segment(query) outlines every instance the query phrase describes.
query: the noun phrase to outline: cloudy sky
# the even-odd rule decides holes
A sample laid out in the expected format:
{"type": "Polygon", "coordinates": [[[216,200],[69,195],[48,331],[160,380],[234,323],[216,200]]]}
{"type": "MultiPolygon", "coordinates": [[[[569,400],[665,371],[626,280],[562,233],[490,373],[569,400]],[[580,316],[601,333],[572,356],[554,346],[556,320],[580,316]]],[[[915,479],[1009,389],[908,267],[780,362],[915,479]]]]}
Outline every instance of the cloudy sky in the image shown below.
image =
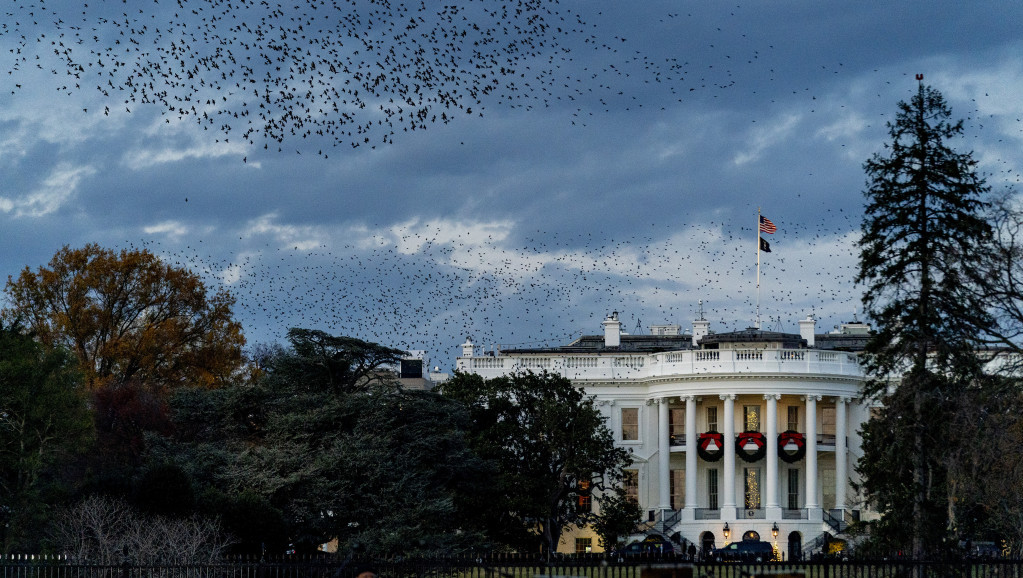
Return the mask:
{"type": "Polygon", "coordinates": [[[484,348],[552,344],[599,332],[603,316],[617,309],[627,329],[670,322],[690,328],[700,303],[717,332],[747,327],[757,319],[756,219],[758,208],[779,227],[761,261],[760,309],[764,328],[796,332],[796,320],[814,313],[823,331],[859,313],[854,246],[862,214],[863,162],[882,147],[897,104],[917,90],[916,73],[945,94],[956,117],[966,119],[960,150],[972,150],[993,188],[1015,186],[1023,163],[1023,2],[715,2],[567,0],[524,4],[524,13],[497,14],[498,0],[464,2],[455,20],[468,35],[457,35],[441,3],[295,2],[91,2],[2,0],[0,103],[0,270],[7,276],[45,264],[60,247],[96,243],[109,248],[144,247],[233,291],[249,344],[282,341],[288,327],[308,327],[430,353],[431,364],[449,369],[467,335],[484,348]],[[417,80],[433,98],[411,95],[408,107],[396,95],[417,80]],[[549,27],[529,29],[526,24],[538,6],[549,27]],[[294,99],[260,99],[272,90],[294,99]]]}

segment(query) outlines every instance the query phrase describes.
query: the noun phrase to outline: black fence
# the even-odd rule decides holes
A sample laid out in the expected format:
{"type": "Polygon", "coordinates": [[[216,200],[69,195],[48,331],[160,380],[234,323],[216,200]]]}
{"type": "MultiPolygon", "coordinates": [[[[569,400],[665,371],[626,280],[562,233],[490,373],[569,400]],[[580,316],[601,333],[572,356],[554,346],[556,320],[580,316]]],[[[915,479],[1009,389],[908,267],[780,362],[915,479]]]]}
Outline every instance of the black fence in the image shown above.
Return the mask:
{"type": "Polygon", "coordinates": [[[354,578],[362,571],[371,570],[381,578],[753,578],[762,576],[776,578],[1023,578],[1023,561],[1000,559],[953,562],[918,562],[902,560],[857,561],[769,562],[763,564],[691,562],[637,558],[621,560],[601,557],[561,557],[548,561],[530,557],[479,557],[377,561],[331,557],[297,558],[268,561],[238,559],[214,563],[142,565],[127,563],[113,565],[75,562],[58,557],[13,556],[0,558],[0,578],[354,578]]]}

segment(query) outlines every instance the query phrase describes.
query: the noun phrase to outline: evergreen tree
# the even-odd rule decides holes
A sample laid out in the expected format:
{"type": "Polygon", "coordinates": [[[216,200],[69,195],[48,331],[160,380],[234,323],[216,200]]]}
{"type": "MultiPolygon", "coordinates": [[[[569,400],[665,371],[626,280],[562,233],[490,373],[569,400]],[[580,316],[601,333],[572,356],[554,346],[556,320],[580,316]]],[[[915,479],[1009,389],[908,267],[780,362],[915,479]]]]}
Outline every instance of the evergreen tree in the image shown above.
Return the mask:
{"type": "Polygon", "coordinates": [[[947,144],[963,133],[963,122],[950,122],[951,113],[940,92],[921,83],[917,93],[909,102],[900,102],[895,121],[888,124],[891,142],[863,165],[868,177],[866,213],[862,228],[860,266],[857,281],[865,286],[864,307],[877,330],[866,346],[867,395],[880,398],[886,403],[875,427],[866,429],[865,452],[859,465],[868,497],[879,507],[890,536],[907,536],[914,556],[934,554],[949,525],[947,466],[940,455],[948,438],[946,429],[951,403],[962,389],[974,385],[981,369],[976,350],[980,337],[994,325],[984,302],[988,289],[983,266],[993,244],[992,226],[985,218],[988,188],[970,153],[958,153],[947,144]],[[888,396],[891,379],[897,378],[897,391],[888,396]]]}

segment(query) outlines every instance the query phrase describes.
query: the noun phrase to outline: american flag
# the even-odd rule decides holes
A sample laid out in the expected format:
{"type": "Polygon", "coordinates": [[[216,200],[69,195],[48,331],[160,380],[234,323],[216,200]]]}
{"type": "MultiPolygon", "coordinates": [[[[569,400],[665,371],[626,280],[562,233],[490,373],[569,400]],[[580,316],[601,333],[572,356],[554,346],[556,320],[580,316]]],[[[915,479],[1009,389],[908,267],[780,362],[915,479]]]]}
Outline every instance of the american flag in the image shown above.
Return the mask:
{"type": "Polygon", "coordinates": [[[760,216],[760,220],[759,231],[770,234],[774,234],[777,230],[777,228],[772,221],[763,216],[760,216]]]}

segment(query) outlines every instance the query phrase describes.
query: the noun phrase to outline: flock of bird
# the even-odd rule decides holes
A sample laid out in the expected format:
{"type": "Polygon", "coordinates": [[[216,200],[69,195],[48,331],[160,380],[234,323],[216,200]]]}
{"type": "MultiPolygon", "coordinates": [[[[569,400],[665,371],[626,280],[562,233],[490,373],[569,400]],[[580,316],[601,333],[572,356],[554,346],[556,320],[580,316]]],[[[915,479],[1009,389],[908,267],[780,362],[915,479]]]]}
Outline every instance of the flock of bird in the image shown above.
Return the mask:
{"type": "MultiPolygon", "coordinates": [[[[102,96],[102,108],[93,115],[154,105],[168,121],[187,120],[253,146],[301,151],[308,138],[325,157],[323,145],[361,147],[392,143],[398,133],[422,130],[435,123],[447,123],[460,115],[481,115],[485,106],[534,107],[595,95],[602,104],[622,95],[613,78],[643,74],[647,83],[681,81],[681,65],[672,59],[657,63],[638,52],[625,56],[623,39],[601,40],[578,12],[561,8],[556,0],[473,0],[445,3],[422,0],[300,0],[289,2],[258,0],[146,0],[137,1],[95,0],[80,4],[37,0],[13,3],[4,14],[0,34],[11,46],[8,80],[35,69],[51,73],[61,94],[95,91],[102,96]],[[601,64],[574,74],[568,65],[581,47],[609,57],[601,64]]],[[[14,80],[10,89],[15,93],[23,88],[23,81],[14,80]]]]}
{"type": "MultiPolygon", "coordinates": [[[[636,49],[623,37],[602,35],[589,20],[603,16],[566,9],[556,0],[162,0],[90,0],[79,4],[57,0],[29,0],[5,4],[0,32],[7,60],[1,88],[15,96],[42,76],[62,95],[99,97],[100,107],[82,108],[87,115],[132,114],[142,108],[159,111],[167,123],[190,121],[224,139],[273,152],[313,150],[326,157],[332,150],[393,145],[400,135],[498,108],[563,108],[572,118],[645,105],[630,89],[650,86],[679,101],[696,91],[732,89],[740,66],[765,66],[772,44],[756,45],[744,37],[735,52],[697,62],[697,58],[657,58],[636,49]]],[[[199,271],[211,284],[224,286],[238,298],[237,312],[252,342],[282,339],[288,327],[312,327],[409,349],[425,349],[443,366],[467,335],[483,347],[563,344],[582,334],[599,333],[602,317],[613,309],[623,313],[628,331],[645,323],[674,322],[688,328],[700,301],[719,330],[751,320],[759,300],[768,318],[811,313],[852,316],[860,303],[854,293],[855,239],[831,232],[856,230],[858,217],[822,211],[816,221],[772,215],[781,230],[772,254],[764,259],[763,298],[758,300],[755,285],[754,231],[718,221],[676,230],[650,230],[612,240],[584,238],[557,231],[540,231],[511,240],[451,238],[450,231],[411,231],[416,251],[398,238],[368,248],[335,238],[310,251],[256,236],[210,251],[217,239],[194,239],[186,246],[150,240],[142,244],[173,263],[199,271]]],[[[791,86],[791,92],[815,100],[809,86],[791,86]]],[[[665,20],[682,19],[680,13],[666,13],[665,20]]]]}
{"type": "MultiPolygon", "coordinates": [[[[315,328],[408,349],[428,351],[432,365],[449,366],[466,336],[483,349],[564,345],[581,335],[600,334],[602,317],[614,309],[621,312],[626,331],[635,332],[640,324],[676,323],[688,330],[701,305],[717,331],[740,329],[752,322],[755,309],[755,255],[752,230],[741,230],[729,240],[727,224],[716,221],[678,233],[653,231],[602,245],[589,238],[539,231],[515,244],[505,239],[449,238],[449,231],[421,229],[407,234],[410,239],[384,238],[370,247],[330,240],[313,249],[283,246],[265,238],[243,239],[248,249],[227,256],[207,249],[216,243],[197,243],[181,249],[150,240],[144,247],[170,261],[199,271],[211,285],[224,287],[237,298],[236,312],[252,344],[282,340],[288,326],[315,328]]],[[[778,259],[763,266],[765,329],[768,317],[791,331],[797,315],[836,313],[851,320],[859,302],[853,291],[854,248],[843,237],[809,242],[779,243],[778,259]]],[[[788,223],[789,231],[795,238],[797,225],[788,223]]],[[[798,225],[811,230],[825,223],[798,225]]]]}

